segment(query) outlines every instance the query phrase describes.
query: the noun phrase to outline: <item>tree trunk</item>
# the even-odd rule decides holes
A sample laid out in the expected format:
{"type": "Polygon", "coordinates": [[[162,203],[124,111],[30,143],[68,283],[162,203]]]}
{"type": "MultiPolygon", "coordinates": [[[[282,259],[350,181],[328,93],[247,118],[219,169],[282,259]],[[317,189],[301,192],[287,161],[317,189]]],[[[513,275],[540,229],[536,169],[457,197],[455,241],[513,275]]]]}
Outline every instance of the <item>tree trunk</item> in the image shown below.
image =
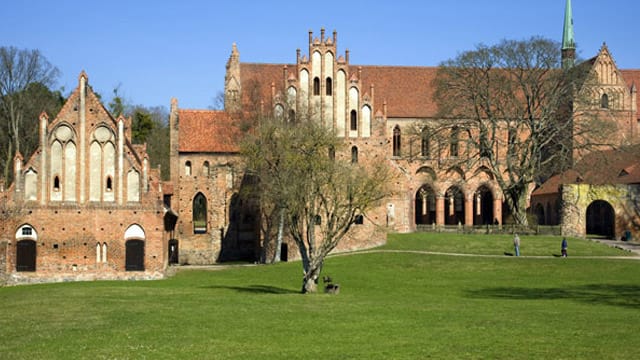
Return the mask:
{"type": "Polygon", "coordinates": [[[283,207],[280,211],[277,235],[274,254],[273,263],[276,263],[281,261],[281,248],[283,239],[284,225],[284,209],[283,207]]]}
{"type": "Polygon", "coordinates": [[[313,293],[317,292],[318,279],[319,279],[322,267],[322,263],[312,262],[308,270],[304,275],[303,280],[302,293],[313,293]]]}

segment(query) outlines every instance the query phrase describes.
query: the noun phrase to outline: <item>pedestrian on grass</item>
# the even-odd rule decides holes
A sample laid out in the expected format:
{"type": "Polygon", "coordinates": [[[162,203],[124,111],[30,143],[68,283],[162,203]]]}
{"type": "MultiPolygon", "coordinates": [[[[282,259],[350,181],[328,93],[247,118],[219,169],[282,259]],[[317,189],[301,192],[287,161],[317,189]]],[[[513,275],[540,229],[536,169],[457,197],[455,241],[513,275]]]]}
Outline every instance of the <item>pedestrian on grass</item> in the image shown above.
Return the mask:
{"type": "Polygon", "coordinates": [[[566,238],[567,237],[563,237],[563,239],[561,245],[561,249],[562,257],[566,257],[568,256],[567,253],[568,244],[566,238]]]}
{"type": "Polygon", "coordinates": [[[517,233],[515,233],[513,241],[515,253],[515,256],[520,256],[520,239],[517,233]]]}

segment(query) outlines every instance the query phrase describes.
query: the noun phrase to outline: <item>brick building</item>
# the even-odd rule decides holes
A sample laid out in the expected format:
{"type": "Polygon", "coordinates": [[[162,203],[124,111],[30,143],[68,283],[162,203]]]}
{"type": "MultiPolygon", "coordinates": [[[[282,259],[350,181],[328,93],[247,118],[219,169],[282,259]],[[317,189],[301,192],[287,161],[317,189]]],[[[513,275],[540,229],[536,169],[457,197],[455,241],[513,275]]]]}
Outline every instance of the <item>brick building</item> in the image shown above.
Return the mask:
{"type": "MultiPolygon", "coordinates": [[[[344,141],[344,148],[335,154],[337,160],[364,162],[382,159],[395,175],[392,195],[360,221],[336,250],[341,251],[371,247],[385,243],[385,231],[409,232],[421,228],[465,228],[504,223],[504,195],[490,171],[479,160],[467,167],[451,166],[466,153],[464,140],[453,129],[445,145],[430,134],[428,125],[453,120],[439,118],[433,96],[436,67],[364,66],[350,64],[349,50],[339,53],[337,32],[328,37],[323,29],[317,37],[309,31],[308,54],[297,50],[294,62],[287,64],[241,63],[239,50],[234,43],[226,66],[224,111],[180,109],[176,98],[170,102],[170,184],[160,182],[158,169],[149,169],[144,146],[131,144],[129,120],[111,117],[87,84],[87,74],[81,73],[78,86],[53,122],[44,113],[40,120],[40,146],[28,159],[16,154],[15,183],[7,188],[0,182],[0,203],[3,220],[0,227],[0,276],[14,282],[79,279],[161,278],[168,264],[208,264],[228,260],[257,260],[262,249],[259,204],[243,195],[243,186],[252,180],[246,176],[238,147],[244,121],[259,113],[289,121],[302,118],[311,119],[333,130],[344,141]]],[[[606,180],[600,173],[566,173],[553,178],[532,193],[531,210],[541,224],[563,224],[563,233],[582,236],[594,231],[617,237],[629,229],[634,237],[640,236],[637,207],[638,176],[636,155],[609,161],[606,180]]],[[[592,73],[596,82],[579,89],[580,95],[593,99],[591,108],[573,109],[572,121],[594,114],[616,126],[615,144],[625,146],[639,143],[636,83],[640,82],[640,70],[619,70],[608,48],[604,45],[595,57],[576,65],[570,5],[567,7],[561,60],[565,67],[580,66],[592,73]]],[[[285,240],[282,258],[298,258],[295,246],[285,240]]]]}
{"type": "Polygon", "coordinates": [[[145,146],[132,144],[130,121],[122,117],[116,119],[109,114],[89,85],[87,76],[83,71],[78,78],[78,86],[68,99],[55,119],[51,120],[45,112],[39,118],[39,145],[35,152],[25,159],[19,154],[15,155],[14,183],[6,189],[0,188],[3,221],[0,236],[0,270],[8,283],[52,281],[108,279],[150,279],[163,277],[168,251],[169,230],[175,221],[172,214],[163,204],[159,169],[149,169],[145,146]]]}

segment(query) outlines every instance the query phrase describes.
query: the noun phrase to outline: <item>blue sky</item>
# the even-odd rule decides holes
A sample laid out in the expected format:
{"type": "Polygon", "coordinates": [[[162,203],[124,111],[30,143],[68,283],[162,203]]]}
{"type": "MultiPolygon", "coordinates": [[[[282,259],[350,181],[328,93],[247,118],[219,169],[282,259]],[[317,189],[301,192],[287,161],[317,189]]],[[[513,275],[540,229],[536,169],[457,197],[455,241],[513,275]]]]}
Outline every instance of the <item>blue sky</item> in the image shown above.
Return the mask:
{"type": "MultiPolygon", "coordinates": [[[[177,97],[181,108],[206,108],[212,105],[215,95],[223,90],[225,65],[233,42],[237,43],[242,62],[279,63],[294,63],[297,47],[307,54],[309,29],[318,37],[322,26],[329,35],[337,29],[339,55],[350,49],[350,64],[433,66],[481,43],[494,44],[503,39],[524,39],[534,35],[561,40],[565,0],[508,1],[504,0],[404,1],[335,1],[331,0],[306,2],[304,7],[293,1],[159,1],[134,0],[122,1],[44,1],[22,0],[3,3],[3,19],[0,23],[0,45],[40,50],[62,73],[58,84],[68,94],[77,84],[78,73],[84,69],[93,88],[109,100],[114,88],[120,85],[120,93],[134,104],[169,106],[171,97],[177,97]]],[[[637,22],[640,6],[639,0],[614,0],[610,1],[572,0],[574,27],[579,57],[586,58],[594,56],[605,41],[620,68],[640,68],[640,28],[637,22]]]]}

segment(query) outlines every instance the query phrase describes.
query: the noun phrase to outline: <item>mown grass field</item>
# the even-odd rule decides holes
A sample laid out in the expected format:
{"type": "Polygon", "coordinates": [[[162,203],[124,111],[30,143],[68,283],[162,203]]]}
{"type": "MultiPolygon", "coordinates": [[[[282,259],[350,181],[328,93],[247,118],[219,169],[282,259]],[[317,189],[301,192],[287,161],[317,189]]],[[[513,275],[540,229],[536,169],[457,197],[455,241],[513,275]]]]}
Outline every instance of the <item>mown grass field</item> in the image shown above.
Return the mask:
{"type": "Polygon", "coordinates": [[[215,271],[184,270],[168,280],[143,282],[90,282],[24,286],[0,288],[0,302],[3,308],[0,320],[0,359],[309,359],[532,359],[636,359],[640,343],[640,261],[632,259],[610,259],[605,256],[624,256],[628,253],[591,242],[571,239],[568,259],[558,258],[560,238],[522,237],[522,254],[546,257],[516,258],[502,254],[511,251],[510,236],[392,235],[383,250],[406,250],[503,255],[494,257],[467,257],[398,252],[376,252],[330,257],[323,270],[342,286],[340,295],[299,295],[301,276],[300,262],[243,267],[215,271]]]}

